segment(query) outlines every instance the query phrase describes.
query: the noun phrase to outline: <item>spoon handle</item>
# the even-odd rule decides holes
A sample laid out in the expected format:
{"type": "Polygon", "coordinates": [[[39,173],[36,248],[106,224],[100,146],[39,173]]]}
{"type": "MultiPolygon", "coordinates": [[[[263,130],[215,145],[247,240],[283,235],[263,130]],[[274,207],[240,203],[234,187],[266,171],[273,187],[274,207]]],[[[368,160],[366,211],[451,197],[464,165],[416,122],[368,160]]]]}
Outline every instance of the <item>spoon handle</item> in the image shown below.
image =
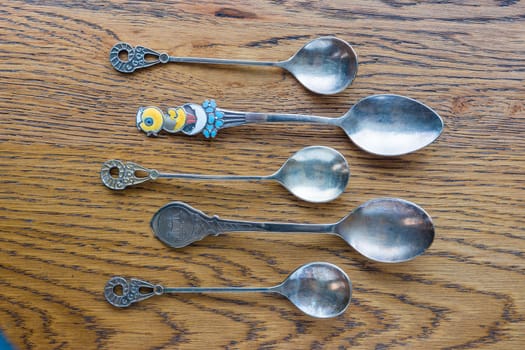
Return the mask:
{"type": "Polygon", "coordinates": [[[210,64],[233,65],[258,66],[271,66],[282,67],[284,64],[284,62],[257,61],[248,60],[226,59],[211,58],[195,57],[181,57],[169,56],[169,62],[180,63],[187,63],[210,64]]]}
{"type": "Polygon", "coordinates": [[[132,162],[125,162],[118,160],[109,160],[102,165],[101,172],[101,179],[104,185],[109,188],[115,190],[122,190],[129,186],[139,184],[151,180],[155,180],[159,178],[173,178],[213,180],[241,180],[245,181],[254,180],[262,180],[271,179],[274,175],[264,176],[250,176],[228,175],[185,174],[175,173],[161,173],[154,169],[149,169],[132,162]],[[115,174],[111,173],[115,170],[115,174]]]}
{"type": "Polygon", "coordinates": [[[332,232],[333,224],[310,224],[288,223],[260,222],[241,221],[220,219],[217,218],[224,227],[226,229],[222,232],[233,232],[237,231],[248,232],[257,232],[280,233],[328,233],[332,232]]]}
{"type": "Polygon", "coordinates": [[[307,224],[285,223],[268,223],[244,221],[224,220],[216,216],[211,217],[183,202],[172,202],[158,210],[151,220],[151,227],[156,237],[168,246],[175,248],[182,248],[207,236],[212,235],[216,236],[225,232],[259,232],[290,233],[294,232],[311,233],[333,233],[335,224],[307,224]]]}
{"type": "Polygon", "coordinates": [[[262,66],[274,66],[283,67],[286,61],[278,62],[239,60],[208,58],[192,57],[179,57],[171,56],[166,53],[160,53],[154,50],[141,46],[134,47],[127,43],[119,42],[111,48],[109,58],[110,62],[117,71],[124,73],[131,73],[138,69],[149,67],[161,63],[165,64],[169,62],[180,63],[218,64],[227,65],[239,65],[262,66]]]}
{"type": "Polygon", "coordinates": [[[264,113],[245,112],[229,110],[218,108],[214,99],[205,100],[202,104],[189,103],[173,108],[169,108],[165,114],[159,107],[140,107],[136,116],[136,125],[138,129],[144,132],[149,136],[157,136],[161,130],[170,133],[174,133],[181,132],[187,135],[195,135],[201,132],[207,138],[215,138],[220,129],[254,123],[279,122],[327,124],[339,126],[342,118],[336,118],[296,114],[264,113]]]}
{"type": "Polygon", "coordinates": [[[132,279],[128,280],[119,276],[111,278],[107,283],[104,289],[104,295],[107,301],[113,306],[123,308],[127,307],[134,303],[150,298],[157,295],[158,296],[169,293],[217,293],[240,292],[251,292],[278,293],[279,286],[269,287],[172,287],[168,288],[161,285],[157,285],[138,279],[132,279]]]}

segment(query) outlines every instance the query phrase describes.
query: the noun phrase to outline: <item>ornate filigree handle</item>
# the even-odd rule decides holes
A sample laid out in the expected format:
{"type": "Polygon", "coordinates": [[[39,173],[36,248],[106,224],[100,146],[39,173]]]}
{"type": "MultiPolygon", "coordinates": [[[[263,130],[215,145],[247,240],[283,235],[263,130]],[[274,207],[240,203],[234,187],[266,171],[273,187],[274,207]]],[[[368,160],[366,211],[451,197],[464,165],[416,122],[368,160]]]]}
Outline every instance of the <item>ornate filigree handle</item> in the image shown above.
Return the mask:
{"type": "Polygon", "coordinates": [[[159,172],[153,169],[149,169],[132,162],[127,162],[125,163],[119,160],[111,160],[104,163],[101,169],[101,173],[100,174],[102,182],[109,188],[115,190],[122,190],[129,186],[139,184],[151,180],[156,180],[159,176],[159,172]],[[138,176],[137,172],[144,172],[145,176],[138,176]],[[112,175],[112,171],[116,173],[112,175]]]}
{"type": "Polygon", "coordinates": [[[104,295],[107,301],[113,306],[122,308],[127,307],[132,304],[149,298],[156,295],[160,295],[164,294],[164,287],[160,285],[155,285],[148,282],[136,279],[130,279],[129,281],[122,277],[117,276],[110,279],[107,283],[104,290],[104,295]]]}
{"type": "Polygon", "coordinates": [[[275,66],[287,69],[288,61],[273,62],[229,59],[194,57],[179,57],[171,56],[166,53],[160,53],[142,46],[138,46],[134,47],[124,42],[119,42],[112,47],[109,58],[111,63],[116,70],[125,73],[132,73],[137,69],[149,67],[156,64],[172,62],[179,63],[187,63],[241,65],[264,66],[275,66]],[[153,59],[148,60],[149,56],[153,59]]]}
{"type": "Polygon", "coordinates": [[[169,55],[165,53],[160,53],[142,46],[133,47],[127,43],[119,42],[112,47],[109,57],[111,63],[116,70],[123,73],[132,73],[137,69],[149,67],[156,64],[169,62],[169,55]],[[154,57],[148,61],[147,57],[154,57]]]}

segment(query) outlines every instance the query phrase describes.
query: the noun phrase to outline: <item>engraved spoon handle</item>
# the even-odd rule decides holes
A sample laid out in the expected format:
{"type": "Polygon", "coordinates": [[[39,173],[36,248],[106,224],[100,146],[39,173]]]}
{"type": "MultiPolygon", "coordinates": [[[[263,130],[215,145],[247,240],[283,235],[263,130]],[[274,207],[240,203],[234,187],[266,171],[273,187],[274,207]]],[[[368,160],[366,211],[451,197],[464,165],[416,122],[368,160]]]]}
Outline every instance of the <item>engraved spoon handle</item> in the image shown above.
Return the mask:
{"type": "Polygon", "coordinates": [[[165,287],[161,285],[155,285],[151,283],[137,279],[133,279],[127,280],[119,275],[110,279],[107,283],[104,289],[104,295],[107,301],[113,306],[123,308],[127,307],[134,303],[147,299],[156,295],[158,296],[169,293],[214,293],[237,292],[251,292],[280,293],[280,285],[269,287],[165,287]],[[120,292],[116,292],[117,287],[121,289],[120,292]]]}
{"type": "Polygon", "coordinates": [[[320,233],[335,234],[335,228],[336,224],[308,224],[286,223],[270,223],[227,220],[221,219],[217,216],[211,217],[196,209],[182,202],[173,202],[158,210],[153,217],[150,224],[155,236],[164,243],[169,246],[175,248],[181,248],[200,240],[210,235],[218,235],[225,232],[258,232],[289,233],[320,233]]]}
{"type": "Polygon", "coordinates": [[[275,178],[275,174],[266,176],[251,176],[229,175],[217,175],[193,174],[161,173],[154,169],[149,169],[132,162],[125,162],[118,160],[110,160],[103,163],[101,170],[101,179],[104,185],[109,188],[115,190],[122,190],[129,186],[139,184],[151,180],[155,180],[159,178],[173,178],[196,179],[221,180],[238,180],[242,181],[257,180],[267,180],[275,178]]]}

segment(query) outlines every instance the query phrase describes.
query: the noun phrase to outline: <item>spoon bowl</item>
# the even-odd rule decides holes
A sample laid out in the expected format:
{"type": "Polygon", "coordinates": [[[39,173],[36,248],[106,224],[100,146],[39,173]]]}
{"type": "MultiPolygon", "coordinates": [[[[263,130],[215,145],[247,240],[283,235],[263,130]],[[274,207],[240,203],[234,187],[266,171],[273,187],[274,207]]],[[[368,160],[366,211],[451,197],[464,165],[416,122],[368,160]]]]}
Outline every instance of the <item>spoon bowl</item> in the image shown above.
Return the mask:
{"type": "Polygon", "coordinates": [[[297,197],[303,200],[316,203],[328,202],[335,199],[341,195],[347,186],[349,180],[350,174],[348,163],[342,154],[332,148],[321,146],[313,146],[304,148],[291,156],[271,178],[279,182],[289,191],[297,197]]]}
{"type": "Polygon", "coordinates": [[[443,127],[443,122],[441,118],[434,110],[420,102],[404,96],[388,94],[372,95],[361,100],[352,107],[340,120],[340,125],[352,141],[363,150],[373,154],[384,156],[398,156],[416,151],[431,143],[441,134],[443,127]]]}
{"type": "Polygon", "coordinates": [[[410,260],[420,255],[432,244],[434,237],[434,227],[430,217],[422,208],[413,203],[401,199],[387,198],[382,198],[366,202],[336,224],[335,230],[339,236],[361,254],[373,260],[388,263],[396,263],[410,260]]]}
{"type": "Polygon", "coordinates": [[[288,298],[295,306],[307,315],[318,318],[330,318],[343,314],[350,304],[352,292],[352,285],[350,280],[345,272],[335,265],[323,262],[313,262],[304,265],[293,271],[281,285],[277,286],[276,291],[288,298]]]}
{"type": "Polygon", "coordinates": [[[288,60],[281,63],[280,66],[288,71],[305,87],[314,93],[327,95],[336,94],[344,90],[352,83],[356,76],[358,68],[357,56],[354,50],[346,41],[333,37],[320,37],[308,43],[304,46],[293,56],[288,60]]]}

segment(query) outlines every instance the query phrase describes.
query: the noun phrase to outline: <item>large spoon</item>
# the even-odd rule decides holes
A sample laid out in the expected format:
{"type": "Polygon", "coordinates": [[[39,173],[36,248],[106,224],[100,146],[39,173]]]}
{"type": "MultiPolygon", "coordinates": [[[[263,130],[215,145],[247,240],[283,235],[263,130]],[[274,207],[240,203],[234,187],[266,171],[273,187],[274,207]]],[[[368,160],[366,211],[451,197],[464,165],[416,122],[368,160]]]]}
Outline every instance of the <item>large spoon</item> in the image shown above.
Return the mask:
{"type": "Polygon", "coordinates": [[[418,150],[432,143],[441,133],[443,129],[443,122],[440,116],[429,107],[413,99],[403,96],[386,94],[369,96],[356,103],[349,111],[339,118],[294,114],[278,114],[243,112],[226,110],[218,108],[214,100],[206,100],[202,105],[190,103],[174,108],[169,108],[166,114],[156,107],[140,107],[136,116],[136,127],[150,136],[155,136],[162,130],[171,133],[182,132],[188,135],[194,135],[202,132],[206,138],[214,138],[220,129],[251,123],[276,122],[307,123],[327,124],[337,126],[343,129],[351,140],[363,150],[373,154],[385,156],[398,156],[418,150]]]}
{"type": "Polygon", "coordinates": [[[325,262],[313,262],[301,266],[289,275],[281,284],[271,287],[217,287],[211,288],[187,287],[169,288],[136,279],[127,280],[119,276],[111,278],[105,286],[104,293],[106,299],[111,305],[122,308],[127,307],[131,304],[151,297],[155,295],[162,295],[168,293],[213,293],[236,292],[256,292],[280,294],[288,299],[300,310],[310,316],[318,318],[328,318],[335,317],[343,313],[348,307],[351,301],[352,287],[351,281],[343,270],[336,266],[325,262]]]}
{"type": "Polygon", "coordinates": [[[142,46],[133,47],[126,43],[121,42],[114,45],[110,52],[109,58],[111,63],[116,70],[125,73],[131,73],[137,69],[151,66],[160,63],[166,63],[170,62],[233,65],[270,66],[279,67],[290,72],[302,85],[314,93],[323,94],[335,94],[341,92],[355,80],[358,65],[357,56],[353,49],[346,41],[333,37],[328,36],[318,38],[308,43],[290,58],[284,61],[274,62],[237,60],[193,57],[176,57],[170,56],[166,53],[160,53],[142,46]]]}
{"type": "Polygon", "coordinates": [[[132,162],[123,162],[119,160],[106,161],[102,166],[101,173],[101,179],[105,186],[114,190],[122,190],[128,186],[162,178],[206,179],[215,180],[275,180],[297,197],[303,200],[316,203],[327,202],[335,199],[345,191],[350,175],[349,167],[344,156],[332,148],[321,146],[312,146],[304,148],[293,155],[286,161],[278,171],[271,175],[265,176],[241,176],[161,173],[153,169],[148,169],[132,162]]]}
{"type": "Polygon", "coordinates": [[[337,235],[342,238],[351,246],[365,257],[379,262],[396,263],[410,260],[423,253],[433,243],[434,229],[430,216],[421,208],[415,204],[401,199],[389,198],[382,198],[368,201],[334,224],[261,223],[257,222],[224,220],[217,217],[210,217],[198,210],[182,202],[173,202],[161,208],[153,217],[151,221],[151,227],[156,237],[167,245],[176,248],[184,247],[209,235],[216,235],[229,231],[247,231],[322,233],[337,235]]]}

